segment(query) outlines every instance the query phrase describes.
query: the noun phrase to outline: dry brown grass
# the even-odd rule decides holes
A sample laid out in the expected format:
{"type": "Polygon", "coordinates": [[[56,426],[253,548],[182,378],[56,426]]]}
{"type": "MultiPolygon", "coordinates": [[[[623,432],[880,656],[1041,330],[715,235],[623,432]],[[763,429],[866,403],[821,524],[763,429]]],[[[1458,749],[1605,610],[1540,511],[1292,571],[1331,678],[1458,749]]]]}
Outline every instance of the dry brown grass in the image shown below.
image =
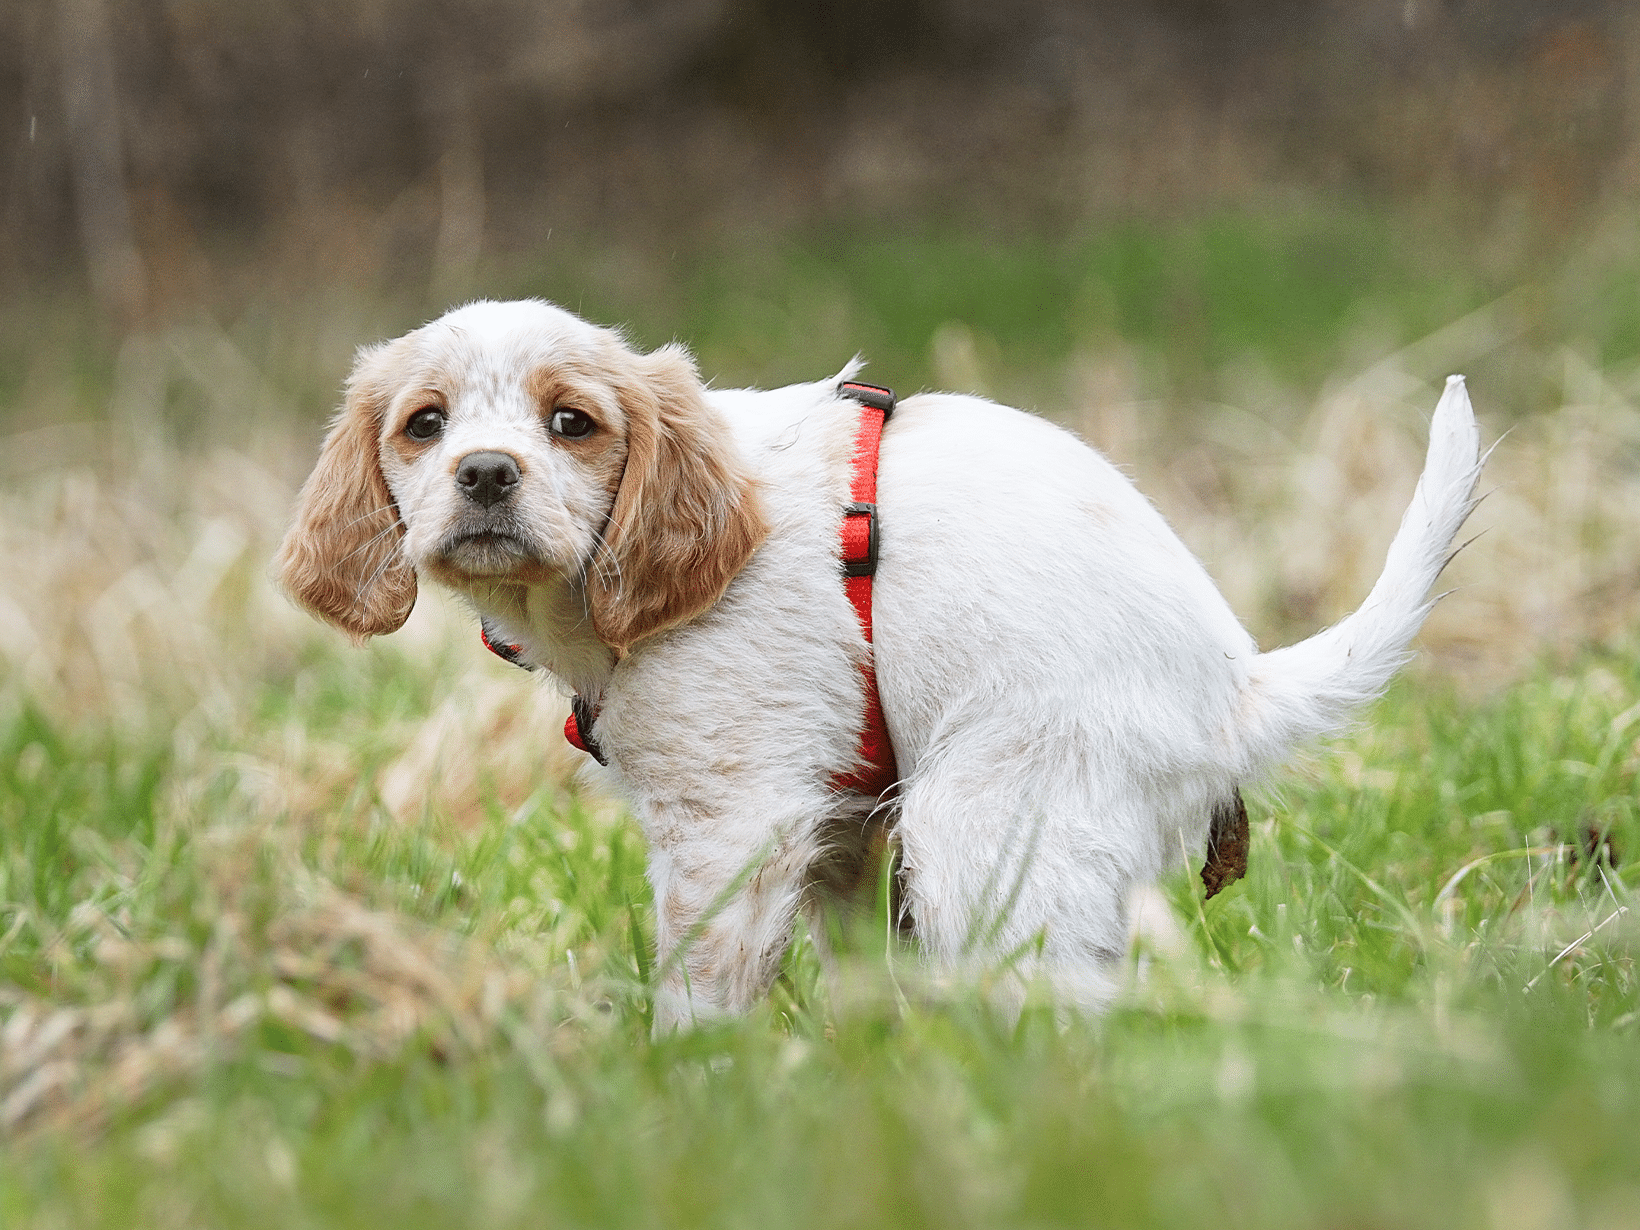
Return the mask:
{"type": "MultiPolygon", "coordinates": [[[[393,1059],[413,1044],[442,1056],[475,1052],[509,1024],[550,1043],[559,1026],[588,1010],[518,960],[500,957],[489,945],[374,907],[311,875],[278,885],[277,918],[260,934],[233,895],[244,871],[208,858],[202,867],[204,887],[218,895],[214,925],[206,942],[194,944],[174,935],[132,939],[105,914],[89,907],[70,926],[97,935],[89,967],[78,971],[90,995],[33,995],[11,986],[0,987],[0,1134],[26,1126],[95,1126],[159,1088],[239,1055],[243,1038],[270,1024],[370,1059],[393,1059]],[[147,1002],[168,971],[172,979],[185,970],[199,981],[195,995],[154,1012],[147,1002]]],[[[303,1060],[291,1052],[287,1065],[299,1073],[303,1060]]],[[[206,830],[196,840],[222,836],[206,830]]]]}
{"type": "MultiPolygon", "coordinates": [[[[1428,420],[1441,391],[1439,382],[1412,373],[1457,371],[1511,339],[1506,301],[1491,306],[1325,389],[1296,436],[1284,435],[1256,411],[1258,388],[1245,405],[1209,408],[1193,441],[1164,440],[1147,430],[1150,408],[1134,394],[1132,367],[1119,356],[1084,361],[1072,369],[1073,387],[1093,406],[1078,423],[1084,434],[1124,465],[1201,557],[1235,608],[1267,647],[1298,639],[1354,610],[1374,581],[1422,465],[1428,420]]],[[[1603,372],[1570,348],[1539,357],[1561,394],[1559,405],[1501,432],[1483,386],[1470,387],[1486,443],[1496,442],[1481,483],[1485,498],[1465,531],[1470,540],[1444,576],[1451,593],[1436,609],[1420,638],[1420,666],[1475,690],[1505,685],[1550,658],[1629,636],[1640,620],[1640,371],[1603,372]]]]}

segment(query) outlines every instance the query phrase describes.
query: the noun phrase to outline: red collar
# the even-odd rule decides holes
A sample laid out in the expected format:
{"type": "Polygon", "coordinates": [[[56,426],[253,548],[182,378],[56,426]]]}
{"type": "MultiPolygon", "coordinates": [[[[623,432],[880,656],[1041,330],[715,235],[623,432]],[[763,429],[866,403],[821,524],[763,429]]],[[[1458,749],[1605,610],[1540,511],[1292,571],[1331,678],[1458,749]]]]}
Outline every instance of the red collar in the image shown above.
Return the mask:
{"type": "MultiPolygon", "coordinates": [[[[841,532],[841,558],[845,587],[869,646],[872,641],[872,579],[877,568],[879,537],[876,492],[879,447],[883,427],[896,405],[895,395],[888,389],[846,380],[838,385],[839,395],[860,402],[861,412],[852,465],[851,500],[845,511],[841,532]]],[[[855,772],[837,776],[832,787],[880,797],[898,781],[898,772],[883,713],[872,660],[868,657],[861,667],[866,697],[865,720],[860,739],[859,766],[855,772]]],[[[566,740],[604,765],[608,762],[591,731],[598,712],[577,694],[564,728],[566,740]]],[[[481,636],[487,648],[509,662],[531,669],[521,656],[521,647],[496,641],[481,623],[481,636]]]]}
{"type": "MultiPolygon", "coordinates": [[[[598,712],[577,692],[572,699],[571,713],[566,721],[564,731],[567,741],[580,750],[589,754],[601,765],[607,764],[607,758],[590,732],[598,712]],[[588,733],[583,735],[583,726],[588,733]]],[[[490,651],[511,664],[533,671],[535,667],[523,658],[523,646],[492,638],[491,628],[481,620],[480,628],[482,642],[490,651]]]]}

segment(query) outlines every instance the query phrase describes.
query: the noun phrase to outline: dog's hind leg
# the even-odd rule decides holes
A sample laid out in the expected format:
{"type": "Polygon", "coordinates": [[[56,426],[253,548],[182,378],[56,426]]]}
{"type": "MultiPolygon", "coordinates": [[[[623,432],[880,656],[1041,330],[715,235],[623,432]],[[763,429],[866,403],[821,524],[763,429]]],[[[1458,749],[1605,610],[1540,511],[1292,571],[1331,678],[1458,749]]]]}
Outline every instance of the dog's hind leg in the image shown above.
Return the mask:
{"type": "Polygon", "coordinates": [[[897,831],[903,854],[907,905],[915,934],[936,974],[983,984],[999,1005],[1016,1010],[1033,984],[1041,983],[1058,1001],[1092,1010],[1103,1008],[1116,988],[1127,945],[1125,897],[1131,883],[1152,879],[1165,855],[1136,799],[1108,789],[1090,789],[1072,751],[1060,757],[1038,743],[1000,771],[996,756],[962,755],[964,748],[947,748],[937,769],[906,783],[897,831]]]}

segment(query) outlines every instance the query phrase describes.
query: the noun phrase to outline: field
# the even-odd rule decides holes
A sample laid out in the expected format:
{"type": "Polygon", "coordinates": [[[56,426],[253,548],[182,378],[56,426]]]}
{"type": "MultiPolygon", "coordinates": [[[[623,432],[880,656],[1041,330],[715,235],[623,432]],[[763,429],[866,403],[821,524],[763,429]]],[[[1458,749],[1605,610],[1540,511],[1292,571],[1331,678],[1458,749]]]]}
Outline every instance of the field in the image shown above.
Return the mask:
{"type": "Polygon", "coordinates": [[[71,300],[7,307],[0,404],[0,1224],[10,1226],[736,1226],[1625,1227],[1640,1225],[1639,863],[1640,627],[1640,245],[1619,226],[1525,283],[1377,220],[1343,214],[1121,228],[1056,243],[945,234],[818,233],[774,250],[693,253],[649,264],[583,251],[492,274],[494,294],[547,293],[654,344],[680,336],[722,383],[816,376],[863,349],[884,383],[981,389],[1063,419],[1124,464],[1190,542],[1264,645],[1296,639],[1351,609],[1367,591],[1411,487],[1440,377],[1464,369],[1494,452],[1474,530],[1415,666],[1357,728],[1253,790],[1251,875],[1208,903],[1183,865],[1161,887],[1170,909],[1139,941],[1118,1007],[1094,1021],[1033,1007],[1016,1023],[989,1015],[973,988],[931,986],[883,920],[836,939],[845,957],[829,974],[800,935],[767,1007],[745,1022],[653,1043],[648,1036],[650,914],[638,831],[617,805],[577,790],[558,697],[484,653],[461,611],[431,596],[396,636],[356,651],[290,608],[266,580],[267,563],[353,347],[416,322],[420,300],[335,289],[293,307],[256,300],[106,344],[71,300]]]}

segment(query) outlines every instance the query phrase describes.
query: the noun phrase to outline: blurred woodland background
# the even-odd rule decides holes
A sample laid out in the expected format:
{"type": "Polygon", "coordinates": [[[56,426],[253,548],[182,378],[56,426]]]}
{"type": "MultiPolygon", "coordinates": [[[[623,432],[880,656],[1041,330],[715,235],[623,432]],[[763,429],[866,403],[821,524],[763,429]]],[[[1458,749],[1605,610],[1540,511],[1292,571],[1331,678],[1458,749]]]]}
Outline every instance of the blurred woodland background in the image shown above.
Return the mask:
{"type": "Polygon", "coordinates": [[[1604,210],[1626,208],[1640,190],[1640,14],[1619,0],[858,0],[349,0],[323,4],[292,0],[15,0],[0,11],[0,110],[8,136],[0,155],[0,271],[13,289],[52,284],[79,267],[110,319],[127,328],[196,304],[311,291],[315,282],[408,288],[430,280],[434,298],[472,291],[485,260],[542,257],[551,238],[664,260],[716,240],[753,241],[840,219],[1061,234],[1123,217],[1184,218],[1217,209],[1278,210],[1329,202],[1435,210],[1503,273],[1522,273],[1604,210]]]}

